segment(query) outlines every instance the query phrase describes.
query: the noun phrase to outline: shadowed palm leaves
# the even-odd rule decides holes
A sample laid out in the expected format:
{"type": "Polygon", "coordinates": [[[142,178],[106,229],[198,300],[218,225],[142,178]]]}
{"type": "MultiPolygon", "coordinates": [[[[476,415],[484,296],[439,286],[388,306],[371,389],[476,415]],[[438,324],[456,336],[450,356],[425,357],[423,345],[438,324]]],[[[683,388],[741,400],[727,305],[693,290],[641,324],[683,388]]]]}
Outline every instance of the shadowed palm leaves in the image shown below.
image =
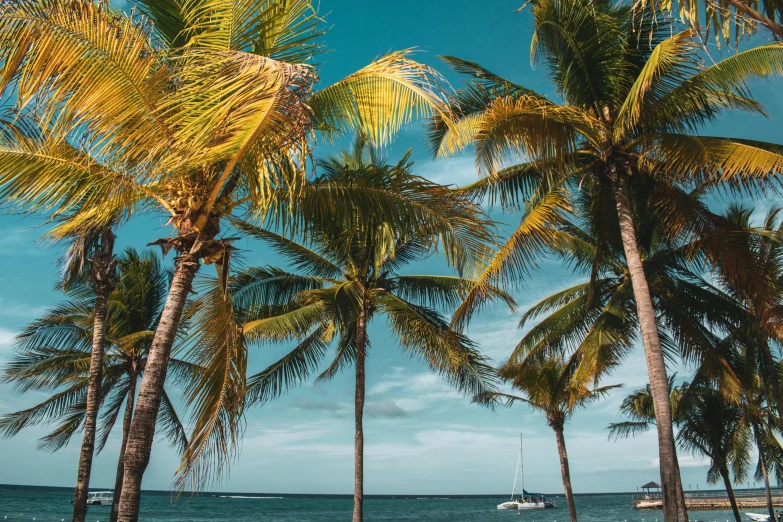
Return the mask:
{"type": "Polygon", "coordinates": [[[14,111],[4,117],[0,140],[0,195],[6,203],[56,215],[78,207],[81,212],[51,232],[57,237],[97,228],[120,216],[124,219],[137,212],[154,209],[166,213],[177,234],[155,242],[177,252],[176,269],[143,380],[126,454],[126,487],[121,501],[124,521],[137,520],[141,479],[147,465],[172,343],[201,258],[217,264],[224,286],[230,271],[231,238],[220,238],[221,220],[240,211],[250,216],[267,212],[277,194],[287,194],[279,208],[295,204],[296,187],[302,184],[312,128],[328,134],[358,128],[377,144],[386,143],[397,130],[417,116],[434,112],[449,120],[437,90],[435,72],[411,60],[407,52],[391,53],[335,84],[314,92],[315,69],[304,63],[319,50],[320,21],[310,1],[259,0],[251,2],[148,0],[139,3],[155,25],[135,14],[127,17],[104,2],[53,0],[25,0],[0,5],[0,91],[11,89],[16,94],[14,111]]]}
{"type": "MultiPolygon", "coordinates": [[[[769,498],[768,469],[779,470],[783,449],[775,437],[781,430],[777,420],[763,404],[763,395],[746,387],[741,401],[730,400],[724,394],[705,380],[703,372],[698,372],[695,383],[674,386],[673,377],[669,382],[671,391],[670,398],[675,424],[678,428],[677,441],[680,447],[696,455],[710,458],[711,464],[707,478],[711,484],[722,480],[727,490],[735,517],[738,522],[740,518],[732,488],[731,472],[737,482],[745,481],[751,462],[751,447],[755,443],[759,451],[759,461],[756,467],[756,475],[764,480],[769,498]]],[[[646,388],[629,395],[623,402],[619,411],[630,420],[609,425],[611,438],[622,438],[644,432],[655,424],[655,416],[650,385],[646,388]]],[[[771,510],[771,498],[767,504],[771,510]]]]}
{"type": "MultiPolygon", "coordinates": [[[[340,193],[351,195],[331,204],[364,205],[366,197],[389,199],[389,205],[380,205],[372,212],[337,207],[311,226],[308,235],[298,242],[242,222],[235,223],[240,231],[263,241],[288,260],[294,271],[273,267],[247,268],[228,285],[231,301],[222,308],[224,315],[207,321],[196,345],[204,346],[222,337],[220,344],[237,343],[236,351],[244,355],[244,344],[297,340],[297,345],[285,357],[246,381],[247,405],[265,403],[316,374],[333,346],[336,352],[330,364],[318,376],[318,380],[328,380],[338,372],[354,364],[356,373],[356,467],[354,521],[362,520],[363,490],[363,415],[365,395],[365,362],[370,345],[366,327],[377,316],[382,316],[404,351],[423,362],[462,392],[472,395],[487,391],[493,373],[470,339],[450,329],[439,308],[457,306],[474,283],[461,277],[400,274],[405,267],[432,254],[440,243],[462,255],[447,258],[470,268],[480,259],[465,260],[487,237],[487,226],[479,207],[441,186],[412,175],[407,157],[394,166],[380,165],[376,154],[367,159],[361,139],[353,152],[323,164],[323,173],[304,189],[303,201],[340,193]]],[[[203,451],[225,452],[224,437],[199,447],[202,434],[212,430],[204,425],[216,416],[197,421],[192,448],[186,456],[193,460],[203,451]]],[[[216,411],[214,399],[197,398],[197,410],[216,411]]],[[[495,289],[490,297],[514,304],[509,296],[495,289]]]]}
{"type": "Polygon", "coordinates": [[[593,375],[592,382],[585,384],[584,379],[574,380],[576,365],[573,361],[567,361],[557,357],[545,358],[529,357],[520,363],[507,365],[499,369],[499,374],[502,379],[511,383],[513,387],[523,393],[523,397],[496,392],[485,393],[474,397],[474,402],[492,406],[499,402],[504,402],[507,407],[518,401],[523,402],[545,414],[548,423],[555,433],[560,460],[562,478],[571,521],[576,522],[577,516],[571,484],[569,464],[564,435],[564,426],[576,409],[586,407],[599,399],[616,386],[597,387],[598,375],[593,375]]]}
{"type": "MultiPolygon", "coordinates": [[[[28,409],[4,415],[0,420],[0,429],[5,436],[12,436],[24,428],[41,424],[54,424],[56,429],[41,439],[40,447],[53,452],[61,448],[83,428],[87,412],[87,397],[90,375],[95,295],[90,285],[75,283],[68,290],[69,299],[53,308],[50,312],[27,327],[18,338],[17,355],[4,369],[3,380],[13,384],[22,392],[37,390],[54,393],[49,399],[28,409]]],[[[116,288],[109,294],[107,302],[106,347],[99,405],[101,412],[99,418],[98,452],[103,449],[124,407],[121,444],[115,501],[119,500],[122,484],[123,455],[133,410],[137,381],[143,375],[148,352],[168,288],[169,276],[160,265],[159,258],[151,254],[140,254],[130,248],[119,257],[116,288]]],[[[159,413],[159,429],[180,451],[184,451],[187,441],[184,429],[168,395],[164,390],[162,407],[159,413]]],[[[173,358],[170,362],[174,378],[186,382],[195,371],[195,366],[173,358]]],[[[116,510],[111,517],[116,520],[116,510]]]]}
{"type": "MultiPolygon", "coordinates": [[[[645,276],[631,201],[633,192],[655,178],[670,184],[715,184],[735,188],[753,183],[776,183],[773,176],[783,171],[783,148],[775,144],[693,135],[727,109],[761,112],[758,103],[748,97],[748,79],[783,73],[783,46],[772,44],[740,53],[709,67],[700,57],[698,35],[688,29],[669,38],[653,28],[660,22],[649,10],[603,2],[561,1],[532,3],[536,26],[531,51],[533,59],[544,63],[565,103],[560,105],[487,71],[476,64],[455,58],[445,58],[456,70],[472,77],[471,83],[453,98],[456,123],[434,121],[430,138],[439,157],[473,146],[478,168],[489,177],[467,189],[477,195],[489,195],[512,208],[524,200],[525,212],[522,222],[490,264],[479,282],[496,285],[519,280],[535,265],[536,253],[556,241],[558,226],[573,206],[569,196],[592,184],[608,209],[614,208],[614,226],[619,229],[642,334],[653,391],[656,397],[665,519],[670,522],[678,519],[676,504],[676,458],[667,397],[665,362],[650,289],[645,276]],[[520,156],[530,161],[510,167],[500,168],[520,156]]],[[[669,208],[667,228],[676,238],[688,233],[696,237],[711,230],[701,215],[685,201],[675,198],[661,201],[669,208]]],[[[471,318],[472,300],[483,292],[480,283],[454,318],[461,327],[471,318]]],[[[745,269],[727,273],[728,277],[752,279],[753,271],[745,269]]],[[[731,249],[723,248],[720,254],[732,258],[731,249]]]]}

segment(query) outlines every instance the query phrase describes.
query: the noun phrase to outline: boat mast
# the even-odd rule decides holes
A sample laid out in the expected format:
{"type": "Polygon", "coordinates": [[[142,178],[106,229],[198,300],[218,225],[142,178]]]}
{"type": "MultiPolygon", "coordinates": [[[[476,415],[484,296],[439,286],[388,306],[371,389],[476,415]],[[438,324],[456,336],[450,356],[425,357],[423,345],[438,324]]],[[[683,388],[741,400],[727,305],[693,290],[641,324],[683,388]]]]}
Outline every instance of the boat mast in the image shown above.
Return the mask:
{"type": "Polygon", "coordinates": [[[524,481],[523,458],[523,445],[522,434],[520,431],[520,447],[519,462],[519,466],[521,481],[522,496],[525,497],[524,481]]]}
{"type": "Polygon", "coordinates": [[[519,474],[519,470],[521,466],[521,460],[522,456],[521,451],[521,447],[520,449],[520,453],[518,457],[518,461],[516,466],[515,469],[514,481],[512,490],[511,501],[515,500],[516,487],[517,479],[519,474]]]}

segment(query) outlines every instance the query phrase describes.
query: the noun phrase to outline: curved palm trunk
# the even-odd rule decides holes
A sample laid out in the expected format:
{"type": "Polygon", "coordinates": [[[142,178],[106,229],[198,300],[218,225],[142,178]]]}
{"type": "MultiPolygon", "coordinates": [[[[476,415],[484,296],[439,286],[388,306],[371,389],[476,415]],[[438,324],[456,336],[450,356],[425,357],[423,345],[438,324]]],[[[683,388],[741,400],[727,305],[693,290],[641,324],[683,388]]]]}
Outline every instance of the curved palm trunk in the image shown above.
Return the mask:
{"type": "Polygon", "coordinates": [[[119,502],[123,487],[124,471],[124,460],[127,441],[133,415],[133,411],[135,403],[135,395],[137,380],[137,376],[132,373],[129,377],[129,384],[128,395],[124,413],[122,439],[118,462],[111,513],[110,516],[110,522],[117,522],[119,511],[119,502]]]}
{"type": "Polygon", "coordinates": [[[653,398],[658,436],[664,522],[677,522],[679,518],[677,494],[678,470],[667,377],[664,357],[658,333],[654,308],[639,252],[625,174],[617,173],[614,182],[617,211],[625,254],[635,298],[653,398]]]}
{"type": "Polygon", "coordinates": [[[363,310],[357,319],[356,364],[355,413],[355,473],[353,522],[363,522],[363,453],[364,447],[363,424],[363,413],[365,398],[365,371],[367,334],[366,329],[366,315],[363,310]]]}
{"type": "Polygon", "coordinates": [[[560,460],[561,472],[566,500],[568,505],[571,522],[577,522],[577,516],[570,477],[570,472],[568,459],[565,440],[562,426],[557,426],[552,428],[554,429],[556,436],[558,449],[560,460]]]}
{"type": "Polygon", "coordinates": [[[754,425],[753,430],[759,452],[759,462],[765,486],[765,498],[769,514],[772,520],[774,520],[774,509],[767,467],[763,449],[763,442],[759,433],[758,426],[754,425]]]}
{"type": "Polygon", "coordinates": [[[724,466],[720,470],[728,496],[731,506],[736,522],[742,522],[741,518],[736,501],[728,470],[724,466]]]}
{"type": "Polygon", "coordinates": [[[167,299],[149,352],[125,452],[123,488],[120,500],[118,520],[122,522],[137,522],[139,510],[142,478],[149,462],[155,428],[161,401],[161,395],[165,379],[172,346],[179,326],[188,295],[199,266],[198,258],[188,253],[182,253],[176,260],[176,268],[167,299]]]}
{"type": "Polygon", "coordinates": [[[80,452],[74,501],[73,522],[84,522],[87,510],[87,502],[93,456],[94,452],[97,418],[102,400],[101,393],[106,337],[106,322],[108,307],[108,298],[114,287],[114,270],[116,263],[113,257],[114,234],[109,230],[101,234],[100,249],[91,260],[92,266],[92,283],[95,295],[92,341],[89,376],[83,439],[80,452]]]}

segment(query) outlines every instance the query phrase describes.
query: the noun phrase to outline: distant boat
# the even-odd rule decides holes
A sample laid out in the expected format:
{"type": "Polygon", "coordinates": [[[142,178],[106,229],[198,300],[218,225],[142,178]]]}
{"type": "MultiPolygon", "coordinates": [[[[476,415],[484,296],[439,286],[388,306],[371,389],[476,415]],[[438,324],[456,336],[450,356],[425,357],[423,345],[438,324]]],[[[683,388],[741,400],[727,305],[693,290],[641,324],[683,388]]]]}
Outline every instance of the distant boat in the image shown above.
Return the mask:
{"type": "Polygon", "coordinates": [[[769,522],[771,521],[771,517],[769,515],[752,513],[745,512],[746,516],[752,520],[756,522],[769,522]]]}
{"type": "Polygon", "coordinates": [[[113,491],[104,491],[102,492],[91,492],[88,494],[87,505],[90,506],[94,506],[98,505],[103,506],[111,506],[113,499],[113,491]]]}
{"type": "Polygon", "coordinates": [[[523,450],[522,434],[520,432],[520,447],[511,498],[510,501],[502,503],[497,506],[497,510],[522,510],[552,508],[556,506],[546,501],[544,496],[535,497],[526,492],[524,488],[523,450]],[[517,478],[520,477],[521,489],[521,493],[518,497],[516,493],[517,478]]]}

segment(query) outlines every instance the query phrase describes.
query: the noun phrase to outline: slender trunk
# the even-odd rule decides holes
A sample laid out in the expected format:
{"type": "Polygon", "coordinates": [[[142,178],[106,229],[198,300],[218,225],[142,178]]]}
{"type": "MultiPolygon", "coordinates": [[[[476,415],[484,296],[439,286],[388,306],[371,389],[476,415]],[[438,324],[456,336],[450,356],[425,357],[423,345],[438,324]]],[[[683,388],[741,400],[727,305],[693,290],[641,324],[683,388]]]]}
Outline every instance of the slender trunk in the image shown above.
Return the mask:
{"type": "Polygon", "coordinates": [[[363,414],[365,398],[365,371],[367,334],[366,329],[366,317],[364,309],[357,320],[356,359],[355,415],[355,472],[353,522],[363,522],[363,453],[364,447],[363,424],[363,414]]]}
{"type": "Polygon", "coordinates": [[[625,174],[618,172],[614,180],[617,211],[626,259],[635,298],[653,398],[659,445],[659,454],[664,522],[678,522],[677,481],[677,463],[668,385],[665,363],[658,333],[655,312],[638,247],[625,174]]]}
{"type": "Polygon", "coordinates": [[[677,453],[675,452],[676,478],[677,495],[678,511],[680,522],[688,522],[686,498],[685,497],[684,490],[682,485],[681,476],[677,453]]]}
{"type": "Polygon", "coordinates": [[[781,422],[783,425],[783,394],[781,387],[779,376],[777,370],[778,366],[775,362],[768,343],[764,342],[761,346],[762,354],[767,371],[762,376],[769,382],[775,402],[776,409],[781,422]]]}
{"type": "Polygon", "coordinates": [[[577,522],[577,514],[573,496],[567,452],[562,426],[553,426],[556,436],[558,449],[560,460],[561,472],[565,495],[569,510],[571,522],[577,522]]]}
{"type": "Polygon", "coordinates": [[[720,468],[720,473],[724,481],[724,483],[728,496],[732,509],[736,522],[742,522],[731,483],[731,481],[728,470],[724,467],[720,468]]]}
{"type": "Polygon", "coordinates": [[[93,456],[94,452],[97,418],[101,402],[102,375],[105,351],[106,321],[110,288],[101,282],[95,282],[95,298],[92,345],[83,438],[80,454],[74,502],[73,522],[84,522],[87,510],[87,502],[93,456]]]}
{"type": "Polygon", "coordinates": [[[127,441],[133,415],[133,411],[135,403],[135,394],[137,381],[137,377],[134,373],[129,376],[129,387],[123,422],[122,441],[118,461],[113,497],[112,508],[110,516],[110,522],[117,522],[119,511],[119,502],[123,487],[124,471],[124,460],[127,441]]]}
{"type": "Polygon", "coordinates": [[[757,426],[754,425],[753,429],[759,453],[759,462],[765,486],[765,498],[769,514],[772,520],[774,520],[774,509],[766,461],[763,446],[764,445],[757,426]]]}
{"type": "Polygon", "coordinates": [[[176,260],[176,269],[162,314],[150,348],[129,434],[125,452],[123,488],[120,500],[118,520],[122,522],[137,522],[139,510],[142,478],[149,462],[155,428],[171,350],[193,280],[199,268],[198,258],[188,253],[181,253],[176,260]]]}

